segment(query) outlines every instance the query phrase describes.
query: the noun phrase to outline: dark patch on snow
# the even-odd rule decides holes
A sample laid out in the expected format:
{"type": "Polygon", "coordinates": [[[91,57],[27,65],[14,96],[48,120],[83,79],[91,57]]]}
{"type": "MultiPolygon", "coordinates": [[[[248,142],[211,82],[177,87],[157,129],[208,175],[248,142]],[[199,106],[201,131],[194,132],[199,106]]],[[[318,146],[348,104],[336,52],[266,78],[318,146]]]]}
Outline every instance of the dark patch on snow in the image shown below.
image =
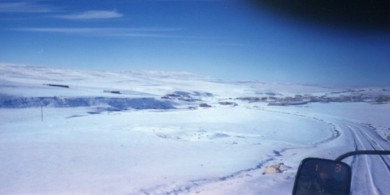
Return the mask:
{"type": "Polygon", "coordinates": [[[280,95],[282,94],[278,94],[273,92],[266,92],[265,94],[269,96],[275,96],[280,95]]]}
{"type": "Polygon", "coordinates": [[[208,108],[212,106],[206,103],[202,103],[199,105],[199,107],[208,108]]]}
{"type": "Polygon", "coordinates": [[[120,91],[116,90],[105,90],[102,92],[107,93],[118,94],[122,94],[120,91]]]}
{"type": "Polygon", "coordinates": [[[163,134],[156,134],[156,136],[160,138],[167,139],[169,137],[167,135],[163,134]]]}
{"type": "Polygon", "coordinates": [[[139,110],[144,109],[174,109],[172,102],[168,101],[163,101],[152,98],[121,98],[99,97],[17,97],[4,95],[0,95],[0,108],[18,108],[41,107],[41,106],[48,107],[86,107],[99,106],[98,110],[90,113],[90,114],[99,113],[103,111],[118,111],[130,109],[135,109],[139,110]]]}
{"type": "Polygon", "coordinates": [[[69,85],[57,84],[44,84],[44,85],[52,87],[68,88],[69,88],[69,85]]]}
{"type": "Polygon", "coordinates": [[[234,102],[231,102],[226,101],[222,102],[219,102],[220,105],[224,105],[237,106],[238,104],[234,102]]]}
{"type": "MultiPolygon", "coordinates": [[[[339,102],[339,103],[344,102],[363,102],[377,104],[384,104],[390,102],[390,96],[386,94],[365,94],[363,90],[354,90],[353,93],[348,94],[344,92],[333,92],[329,94],[337,94],[337,96],[333,96],[323,95],[319,96],[306,94],[304,95],[297,95],[290,97],[289,96],[285,97],[276,97],[272,96],[262,97],[240,97],[236,98],[237,100],[246,101],[250,103],[259,102],[265,102],[272,106],[282,106],[297,105],[301,105],[318,102],[322,103],[339,102]]],[[[350,92],[352,91],[347,91],[350,92]]]]}
{"type": "Polygon", "coordinates": [[[82,117],[84,115],[72,115],[68,117],[65,118],[68,119],[73,118],[82,117]]]}
{"type": "Polygon", "coordinates": [[[161,97],[162,99],[175,100],[190,102],[202,101],[201,100],[201,98],[204,97],[212,97],[213,95],[213,94],[206,92],[198,92],[196,91],[192,92],[180,91],[177,91],[170,93],[161,97]]]}
{"type": "Polygon", "coordinates": [[[221,133],[216,133],[214,134],[209,136],[210,139],[224,138],[231,137],[227,134],[221,133]]]}
{"type": "Polygon", "coordinates": [[[273,153],[276,155],[274,156],[280,157],[278,156],[282,156],[282,155],[279,151],[273,150],[273,153]]]}

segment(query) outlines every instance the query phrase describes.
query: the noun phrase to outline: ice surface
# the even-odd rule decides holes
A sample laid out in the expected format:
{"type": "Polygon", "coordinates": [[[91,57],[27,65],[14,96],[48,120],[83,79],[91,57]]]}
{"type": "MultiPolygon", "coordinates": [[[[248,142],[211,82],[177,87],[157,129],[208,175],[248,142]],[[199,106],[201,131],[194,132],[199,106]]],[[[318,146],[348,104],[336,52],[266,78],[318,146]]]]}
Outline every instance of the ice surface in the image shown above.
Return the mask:
{"type": "MultiPolygon", "coordinates": [[[[299,162],[306,157],[335,158],[344,152],[360,149],[389,149],[390,107],[386,102],[348,101],[321,103],[308,102],[304,105],[272,106],[266,101],[260,101],[262,97],[275,97],[279,101],[298,95],[316,97],[326,96],[339,98],[352,95],[388,98],[388,88],[352,89],[333,89],[307,85],[254,82],[225,82],[186,73],[148,72],[124,72],[120,73],[66,70],[0,64],[0,70],[0,176],[0,194],[291,194],[293,182],[299,162]],[[281,173],[263,174],[265,167],[282,163],[286,167],[281,173]],[[244,101],[242,97],[257,97],[259,101],[244,101]],[[199,107],[202,103],[211,105],[207,108],[199,107]]],[[[351,157],[345,161],[355,169],[353,177],[352,194],[385,194],[390,188],[386,182],[390,176],[390,157],[351,157]]]]}

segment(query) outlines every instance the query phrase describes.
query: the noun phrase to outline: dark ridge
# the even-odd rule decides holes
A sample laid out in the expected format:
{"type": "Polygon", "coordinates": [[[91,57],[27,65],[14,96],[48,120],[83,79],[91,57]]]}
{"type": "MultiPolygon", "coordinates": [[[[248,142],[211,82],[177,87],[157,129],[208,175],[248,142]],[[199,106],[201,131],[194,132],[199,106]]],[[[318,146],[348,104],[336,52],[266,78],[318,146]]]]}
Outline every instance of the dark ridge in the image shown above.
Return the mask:
{"type": "Polygon", "coordinates": [[[141,109],[173,109],[175,108],[170,101],[163,101],[152,98],[120,98],[98,97],[17,97],[4,95],[0,95],[0,108],[20,108],[39,107],[43,106],[48,107],[90,107],[94,106],[103,107],[107,107],[111,110],[141,109]]]}

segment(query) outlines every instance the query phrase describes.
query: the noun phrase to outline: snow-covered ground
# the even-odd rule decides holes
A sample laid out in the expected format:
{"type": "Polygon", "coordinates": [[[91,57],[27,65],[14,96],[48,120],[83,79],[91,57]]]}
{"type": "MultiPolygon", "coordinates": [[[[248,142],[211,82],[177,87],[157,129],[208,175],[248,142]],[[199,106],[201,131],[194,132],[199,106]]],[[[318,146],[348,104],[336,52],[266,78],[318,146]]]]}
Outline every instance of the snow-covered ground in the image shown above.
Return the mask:
{"type": "MultiPolygon", "coordinates": [[[[115,72],[81,71],[0,64],[0,194],[291,194],[294,178],[300,161],[306,157],[336,158],[343,153],[359,149],[390,149],[390,119],[389,88],[339,89],[307,85],[253,82],[226,82],[187,73],[145,72],[115,72]],[[264,174],[265,168],[274,165],[279,166],[279,173],[264,174]],[[337,97],[326,103],[317,103],[316,97],[337,97]]],[[[390,157],[361,156],[344,160],[353,167],[352,194],[386,194],[390,189],[388,183],[390,176],[390,157]]]]}

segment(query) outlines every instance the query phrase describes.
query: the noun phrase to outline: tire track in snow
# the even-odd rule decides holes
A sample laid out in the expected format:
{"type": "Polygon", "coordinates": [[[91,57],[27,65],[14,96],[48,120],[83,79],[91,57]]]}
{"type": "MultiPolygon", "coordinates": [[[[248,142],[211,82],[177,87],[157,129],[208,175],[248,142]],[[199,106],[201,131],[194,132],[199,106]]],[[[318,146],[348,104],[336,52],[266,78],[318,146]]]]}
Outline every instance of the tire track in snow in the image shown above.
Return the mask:
{"type": "MultiPolygon", "coordinates": [[[[364,180],[360,185],[356,185],[356,187],[351,189],[352,194],[371,194],[380,195],[385,194],[390,191],[390,187],[382,178],[390,178],[390,158],[382,155],[380,156],[354,156],[352,162],[352,166],[359,167],[366,166],[362,169],[356,168],[360,171],[355,170],[355,181],[364,178],[364,180]],[[376,168],[377,171],[379,166],[383,168],[378,170],[380,171],[373,172],[372,168],[376,168]],[[380,179],[376,179],[373,175],[381,174],[380,179]],[[362,188],[360,187],[369,184],[369,185],[363,189],[366,191],[362,193],[362,188]],[[360,173],[356,176],[356,172],[360,173]],[[382,183],[382,185],[378,185],[378,183],[382,183]],[[383,174],[387,174],[384,177],[383,174]]],[[[353,142],[355,150],[390,150],[390,143],[386,140],[381,137],[375,132],[375,128],[369,125],[361,124],[355,122],[351,122],[343,120],[336,120],[335,122],[331,123],[322,118],[319,118],[305,114],[297,113],[291,113],[279,111],[278,112],[282,113],[295,115],[313,119],[321,121],[327,123],[332,127],[334,131],[333,135],[329,138],[319,142],[313,146],[316,147],[322,143],[326,143],[338,138],[344,130],[347,129],[353,137],[353,142]],[[345,129],[341,127],[346,123],[354,126],[358,130],[353,131],[351,126],[347,126],[345,129]],[[341,128],[339,130],[337,129],[335,124],[341,128]]]]}
{"type": "MultiPolygon", "coordinates": [[[[369,165],[367,164],[367,160],[364,161],[364,164],[361,163],[362,159],[358,159],[360,158],[356,156],[353,156],[352,170],[367,170],[367,172],[357,172],[359,173],[357,176],[356,171],[353,171],[351,189],[351,194],[358,194],[356,190],[358,186],[365,186],[365,187],[361,189],[364,189],[364,193],[361,194],[375,194],[375,195],[379,194],[378,188],[375,184],[373,180],[369,165]],[[366,178],[363,180],[359,179],[361,178],[366,178]],[[373,189],[370,192],[369,189],[373,189]],[[364,166],[363,168],[361,167],[364,166]],[[364,174],[367,173],[369,174],[364,174]]],[[[350,126],[346,126],[346,129],[348,129],[356,142],[357,146],[357,150],[364,150],[363,146],[364,146],[363,142],[359,136],[354,132],[350,126]]],[[[363,191],[359,190],[359,194],[363,191]]],[[[366,159],[366,156],[362,157],[366,159]]]]}
{"type": "MultiPolygon", "coordinates": [[[[272,157],[261,161],[256,167],[240,170],[226,176],[215,178],[193,180],[174,186],[162,185],[154,188],[144,189],[141,191],[145,194],[180,194],[193,192],[192,189],[213,183],[227,181],[235,178],[243,174],[261,169],[266,164],[275,160],[279,157],[282,156],[285,151],[293,149],[300,149],[316,147],[322,144],[327,143],[341,136],[341,133],[345,133],[349,132],[353,138],[353,148],[361,150],[366,149],[364,150],[372,149],[381,150],[386,149],[382,144],[388,144],[387,141],[380,139],[375,139],[375,132],[369,127],[354,122],[350,122],[343,120],[338,120],[334,122],[329,122],[323,118],[314,117],[307,114],[296,113],[268,110],[264,110],[262,111],[274,112],[302,117],[313,120],[320,121],[327,124],[332,132],[331,136],[316,142],[309,146],[305,146],[289,148],[285,148],[278,151],[274,150],[272,157]],[[367,131],[372,131],[372,133],[368,133],[367,131]]],[[[390,177],[389,163],[387,162],[386,158],[382,156],[378,157],[380,161],[375,161],[367,156],[360,156],[358,157],[354,156],[351,163],[354,168],[358,170],[353,175],[353,180],[358,182],[357,184],[353,185],[351,194],[372,194],[381,195],[390,190],[388,189],[380,189],[384,186],[377,186],[378,181],[372,176],[375,174],[371,169],[373,163],[381,163],[389,175],[388,176],[390,177]]]]}
{"type": "MultiPolygon", "coordinates": [[[[352,187],[352,194],[376,194],[380,195],[385,194],[390,191],[390,186],[382,178],[390,178],[390,158],[382,155],[380,156],[353,156],[352,163],[352,167],[357,167],[358,171],[355,170],[355,181],[364,178],[360,185],[356,185],[356,188],[352,187]],[[361,186],[366,186],[369,182],[370,185],[364,188],[366,192],[362,192],[361,186]],[[378,171],[378,167],[382,167],[379,171],[373,172],[373,167],[378,171]],[[382,174],[378,180],[373,176],[382,174]],[[382,183],[382,185],[378,185],[378,183],[382,183]],[[356,175],[357,171],[359,175],[356,175]],[[384,177],[383,174],[387,174],[384,177]],[[363,166],[363,168],[358,168],[363,166]]],[[[318,143],[314,145],[316,147],[322,143],[326,143],[338,138],[344,130],[348,130],[353,137],[353,145],[356,150],[390,150],[390,143],[382,138],[375,132],[375,128],[370,125],[365,124],[361,124],[354,122],[336,119],[336,121],[332,123],[327,121],[323,118],[314,117],[309,114],[293,113],[279,111],[275,111],[282,113],[296,115],[321,121],[329,124],[334,130],[333,136],[318,143]],[[336,123],[340,128],[340,130],[336,128],[336,123]],[[357,129],[355,132],[351,126],[357,129]],[[346,127],[341,127],[346,125],[346,127]]]]}
{"type": "MultiPolygon", "coordinates": [[[[354,156],[352,163],[353,174],[351,190],[352,194],[374,194],[378,195],[385,194],[384,192],[388,192],[390,189],[387,184],[383,182],[383,178],[390,178],[390,172],[389,168],[388,157],[380,156],[371,156],[365,155],[363,156],[354,156]]],[[[382,139],[374,139],[373,137],[375,132],[368,128],[361,125],[361,124],[352,123],[346,126],[346,127],[350,132],[354,139],[358,144],[358,150],[382,150],[386,149],[384,146],[377,142],[382,139]]],[[[381,143],[388,145],[388,143],[383,142],[381,143]]]]}
{"type": "MultiPolygon", "coordinates": [[[[382,144],[387,144],[385,145],[390,146],[390,143],[387,143],[387,141],[382,142],[380,138],[382,138],[376,134],[373,134],[373,133],[372,129],[365,128],[364,130],[362,126],[358,126],[359,132],[362,136],[364,138],[365,138],[373,150],[389,150],[390,148],[390,147],[385,148],[382,144]],[[377,136],[378,139],[374,139],[373,136],[377,136]],[[380,140],[382,143],[381,145],[379,142],[380,140]],[[379,141],[374,141],[377,140],[379,141]]],[[[374,157],[378,157],[382,160],[379,162],[382,162],[387,168],[387,172],[389,175],[390,177],[390,163],[388,162],[390,159],[385,157],[387,156],[385,155],[379,155],[377,156],[371,156],[374,157]]]]}
{"type": "MultiPolygon", "coordinates": [[[[390,143],[388,143],[384,139],[380,139],[383,138],[376,134],[372,135],[371,135],[366,131],[372,131],[375,129],[361,129],[360,127],[360,131],[363,135],[363,136],[367,138],[371,146],[374,150],[388,150],[390,149],[389,147],[387,148],[383,147],[380,143],[377,142],[382,141],[384,140],[385,143],[381,143],[390,145],[390,143]],[[376,136],[378,141],[374,141],[376,140],[372,137],[375,136],[376,136]]],[[[388,167],[387,168],[386,170],[388,175],[390,176],[390,167],[389,158],[387,158],[386,160],[385,155],[379,155],[381,156],[376,156],[380,158],[381,158],[381,162],[383,162],[384,166],[388,167]]],[[[369,126],[368,128],[370,128],[369,126]]]]}
{"type": "Polygon", "coordinates": [[[193,188],[200,187],[209,184],[219,182],[223,182],[228,180],[233,179],[243,174],[252,172],[263,168],[265,164],[275,160],[279,157],[283,156],[283,153],[289,150],[295,149],[316,148],[320,145],[331,141],[338,138],[341,134],[339,130],[337,129],[335,124],[326,121],[320,118],[315,117],[302,114],[295,113],[260,109],[263,111],[276,113],[298,117],[304,118],[308,120],[313,120],[321,122],[328,126],[332,134],[332,135],[324,139],[318,141],[306,146],[292,147],[288,148],[284,148],[280,150],[273,150],[271,157],[261,161],[254,167],[249,168],[240,170],[228,175],[216,178],[208,178],[192,180],[179,184],[178,184],[173,187],[169,187],[172,185],[165,184],[150,188],[146,189],[141,189],[140,192],[146,195],[158,194],[173,195],[185,193],[190,193],[193,188]]]}

